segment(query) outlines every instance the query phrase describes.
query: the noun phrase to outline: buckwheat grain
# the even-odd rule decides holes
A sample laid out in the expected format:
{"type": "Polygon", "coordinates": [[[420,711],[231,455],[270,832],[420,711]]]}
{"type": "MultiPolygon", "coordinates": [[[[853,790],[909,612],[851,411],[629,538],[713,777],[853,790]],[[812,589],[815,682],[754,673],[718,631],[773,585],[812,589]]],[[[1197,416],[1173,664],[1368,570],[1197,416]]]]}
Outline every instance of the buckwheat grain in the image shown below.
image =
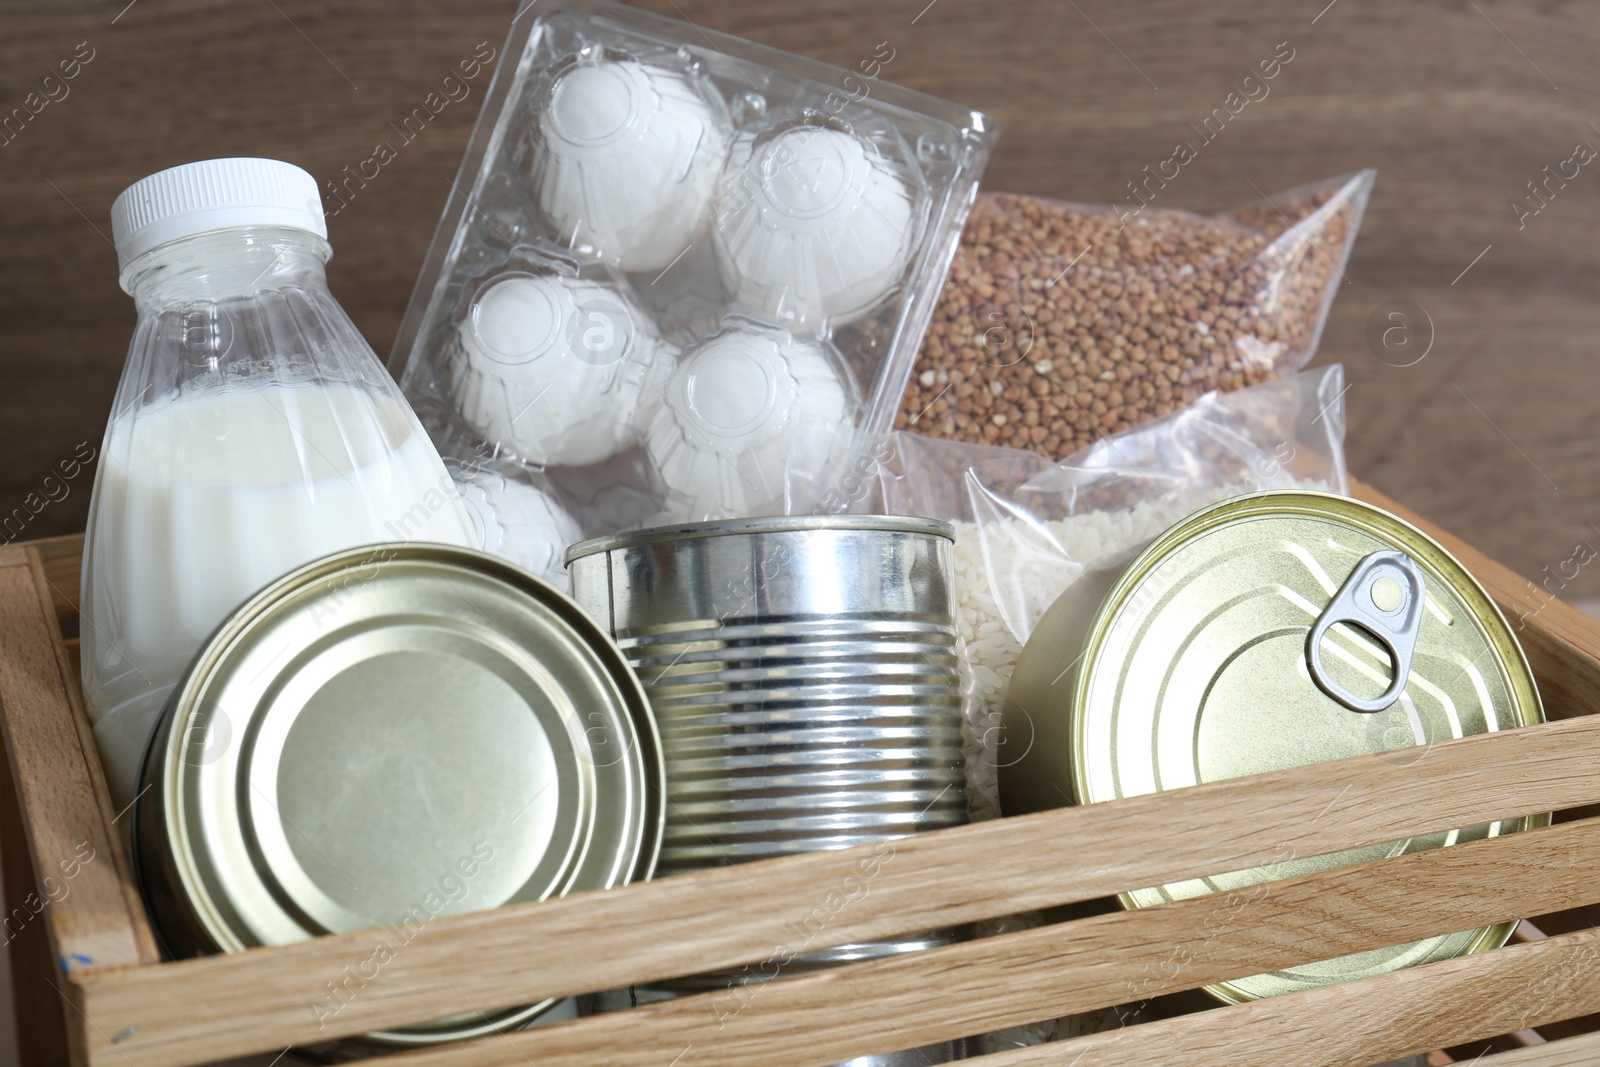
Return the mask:
{"type": "Polygon", "coordinates": [[[1320,322],[1364,196],[1349,194],[1353,184],[1282,197],[1232,216],[1211,218],[1149,208],[1122,223],[1112,211],[1009,194],[982,194],[972,212],[898,416],[897,426],[935,437],[1027,449],[1061,459],[1098,439],[1172,412],[1209,392],[1241,389],[1303,365],[1311,356],[1320,322]]]}

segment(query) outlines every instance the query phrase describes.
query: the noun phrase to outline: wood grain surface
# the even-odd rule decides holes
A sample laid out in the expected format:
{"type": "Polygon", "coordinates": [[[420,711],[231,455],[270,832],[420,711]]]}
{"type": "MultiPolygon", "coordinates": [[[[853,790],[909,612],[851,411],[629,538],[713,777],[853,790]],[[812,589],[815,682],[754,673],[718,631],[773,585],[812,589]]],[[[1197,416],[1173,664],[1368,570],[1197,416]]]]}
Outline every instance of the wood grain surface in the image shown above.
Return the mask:
{"type": "MultiPolygon", "coordinates": [[[[1130,196],[1126,187],[1225,97],[1254,63],[1286,40],[1296,53],[1263,100],[1248,106],[1161,195],[1156,204],[1213,212],[1309,180],[1376,166],[1378,185],[1323,340],[1321,360],[1343,360],[1350,375],[1350,467],[1506,563],[1569,596],[1600,596],[1600,566],[1564,567],[1580,540],[1599,545],[1600,465],[1593,464],[1595,279],[1600,273],[1600,202],[1591,165],[1521,220],[1510,205],[1571,155],[1578,141],[1600,148],[1600,6],[1568,0],[1529,4],[1505,0],[1296,0],[1286,3],[1078,0],[900,0],[737,3],[732,0],[647,0],[646,7],[849,67],[885,40],[897,50],[886,77],[990,112],[1005,128],[986,186],[1097,203],[1130,196]],[[1379,306],[1402,299],[1418,306],[1417,365],[1392,367],[1375,356],[1364,330],[1379,306]]],[[[0,517],[27,506],[27,537],[73,532],[84,525],[90,477],[44,483],[80,446],[97,447],[134,316],[117,284],[106,213],[117,191],[144,174],[178,162],[226,154],[279,155],[329,179],[362,159],[480,41],[499,47],[514,3],[161,0],[11,0],[0,15],[0,113],[10,112],[86,42],[94,57],[0,152],[0,517]]],[[[469,99],[449,106],[331,222],[333,289],[381,354],[389,348],[487,81],[481,75],[469,99]]]]}
{"type": "Polygon", "coordinates": [[[69,1055],[65,1016],[70,1010],[57,989],[50,988],[49,981],[54,979],[56,954],[46,924],[35,916],[40,889],[29,849],[27,832],[8,759],[0,759],[0,873],[3,877],[4,911],[11,921],[4,923],[4,954],[0,964],[8,971],[6,1012],[0,1018],[0,1063],[44,1067],[66,1067],[69,1055]]]}
{"type": "Polygon", "coordinates": [[[1463,957],[1344,985],[1340,985],[977,1059],[981,1067],[1140,1067],[1169,1063],[1172,1050],[1182,1050],[1182,1067],[1239,1067],[1244,1064],[1292,1064],[1296,1067],[1366,1067],[1378,1058],[1395,1058],[1453,1042],[1491,1036],[1600,1008],[1600,928],[1480,955],[1463,957]]]}
{"type": "MultiPolygon", "coordinates": [[[[1130,912],[1120,912],[785,981],[739,996],[727,993],[706,994],[492,1040],[396,1057],[393,1067],[512,1067],[528,1061],[547,1067],[584,1067],[602,1056],[610,1067],[656,1067],[682,1052],[683,1067],[816,1067],[1063,1015],[1129,1003],[1196,984],[1246,976],[1413,940],[1427,931],[1446,932],[1488,924],[1536,900],[1571,902],[1592,893],[1589,852],[1600,842],[1600,826],[1592,820],[1471,844],[1130,912]],[[825,1029],[807,1024],[825,1016],[834,1024],[825,1029]]],[[[1386,1030],[1402,1031],[1388,1040],[1408,1040],[1405,1021],[1385,1012],[1381,1026],[1367,1026],[1364,1067],[1376,1059],[1418,1051],[1418,1046],[1373,1044],[1386,1030]]],[[[1505,991],[1506,1000],[1532,1010],[1538,987],[1505,991]]],[[[1472,1024],[1457,1020],[1458,1033],[1471,1037],[1472,1024]]],[[[1059,1062],[1072,1063],[1070,1045],[1059,1062]]]]}
{"type": "Polygon", "coordinates": [[[0,550],[0,677],[4,733],[12,776],[29,829],[28,844],[43,893],[36,909],[51,929],[61,975],[90,968],[127,966],[156,962],[159,957],[114,824],[115,816],[98,762],[79,687],[57,628],[46,579],[36,552],[9,546],[0,550]]]}
{"type": "Polygon", "coordinates": [[[1600,1061],[1600,1033],[1591,1033],[1527,1048],[1508,1051],[1479,1059],[1472,1067],[1591,1067],[1600,1061]]]}
{"type": "Polygon", "coordinates": [[[28,547],[35,551],[40,558],[44,579],[51,597],[51,601],[62,636],[70,641],[77,637],[79,629],[79,601],[82,564],[83,539],[81,535],[72,534],[29,542],[28,547]]]}
{"type": "Polygon", "coordinates": [[[113,815],[84,712],[76,671],[66,653],[45,572],[36,551],[0,546],[0,715],[7,752],[1,791],[6,890],[5,947],[11,951],[12,991],[24,1064],[64,1063],[68,1051],[59,1038],[64,1033],[74,1040],[73,1054],[82,1057],[86,1038],[82,1025],[62,1026],[67,1018],[77,1021],[68,974],[84,967],[148,964],[160,959],[113,825],[113,815]]]}
{"type": "MultiPolygon", "coordinates": [[[[1486,588],[1503,611],[1530,659],[1548,715],[1555,719],[1600,711],[1600,622],[1573,607],[1445,529],[1360,480],[1352,478],[1351,491],[1354,496],[1402,516],[1444,544],[1486,588]]],[[[64,535],[30,544],[40,555],[60,626],[71,647],[79,625],[77,606],[81,568],[82,536],[64,535]]]]}
{"type": "MultiPolygon", "coordinates": [[[[112,1049],[103,1036],[90,1042],[91,1062],[141,1067],[185,1063],[424,1020],[443,1005],[484,1010],[762,961],[806,931],[806,950],[1055,905],[1206,873],[1219,873],[1531,812],[1565,808],[1594,799],[1600,786],[1588,772],[1590,747],[1600,742],[1600,716],[1441,743],[1402,764],[1383,754],[925,834],[904,840],[686,874],[638,886],[434,920],[402,943],[381,929],[234,955],[74,975],[80,1002],[101,1035],[139,1029],[112,1049]],[[382,955],[379,971],[328,1011],[316,1012],[328,981],[344,982],[382,955]]],[[[1563,899],[1550,910],[1588,902],[1595,889],[1562,890],[1564,860],[1532,860],[1527,879],[1508,874],[1503,888],[1532,895],[1535,877],[1563,899]]],[[[1479,871],[1461,880],[1458,895],[1493,909],[1497,880],[1479,871]]],[[[1396,907],[1396,918],[1426,924],[1426,908],[1396,907]]]]}

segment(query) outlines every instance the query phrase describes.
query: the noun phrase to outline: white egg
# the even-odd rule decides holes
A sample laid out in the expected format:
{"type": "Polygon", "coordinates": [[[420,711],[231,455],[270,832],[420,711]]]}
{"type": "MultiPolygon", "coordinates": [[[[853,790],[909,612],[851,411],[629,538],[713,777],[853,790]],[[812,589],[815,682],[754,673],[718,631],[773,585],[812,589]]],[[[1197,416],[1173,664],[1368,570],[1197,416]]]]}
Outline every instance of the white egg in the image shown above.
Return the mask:
{"type": "Polygon", "coordinates": [[[749,132],[736,139],[717,195],[714,246],[742,307],[769,314],[790,325],[808,326],[827,319],[837,324],[857,319],[882,301],[898,284],[918,239],[918,220],[909,186],[875,147],[857,135],[828,127],[796,126],[766,138],[749,132]]]}
{"type": "Polygon", "coordinates": [[[583,538],[577,521],[554,495],[516,475],[479,461],[451,461],[447,463],[478,539],[477,547],[527,569],[565,591],[571,588],[564,562],[565,549],[583,538]]]}
{"type": "Polygon", "coordinates": [[[635,417],[644,370],[670,347],[657,337],[645,316],[612,287],[590,280],[516,270],[500,274],[479,287],[458,327],[459,345],[451,364],[451,386],[462,421],[490,444],[529,463],[541,465],[584,465],[599,462],[636,444],[635,417]]]}
{"type": "Polygon", "coordinates": [[[796,342],[783,332],[733,324],[687,350],[660,388],[645,421],[644,446],[668,492],[661,520],[669,522],[766,515],[809,506],[847,454],[855,417],[852,392],[842,379],[835,357],[821,342],[796,342]]]}
{"type": "Polygon", "coordinates": [[[656,271],[665,267],[705,237],[713,191],[726,155],[729,135],[724,121],[683,74],[630,59],[575,64],[556,78],[539,120],[539,136],[534,153],[534,184],[539,205],[564,244],[626,271],[656,271]]]}

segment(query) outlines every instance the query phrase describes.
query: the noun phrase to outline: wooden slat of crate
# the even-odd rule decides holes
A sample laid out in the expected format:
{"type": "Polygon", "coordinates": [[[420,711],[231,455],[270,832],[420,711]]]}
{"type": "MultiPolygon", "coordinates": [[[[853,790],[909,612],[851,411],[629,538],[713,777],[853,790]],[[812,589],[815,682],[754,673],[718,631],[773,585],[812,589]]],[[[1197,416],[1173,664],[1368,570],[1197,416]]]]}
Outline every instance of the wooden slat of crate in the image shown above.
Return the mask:
{"type": "Polygon", "coordinates": [[[1522,1049],[1514,1050],[1483,1057],[1469,1067],[1593,1067],[1600,1062],[1600,1033],[1592,1033],[1522,1049]]]}
{"type": "Polygon", "coordinates": [[[0,549],[0,685],[5,706],[3,720],[10,765],[26,822],[31,853],[40,884],[54,904],[47,910],[61,971],[154,963],[159,957],[113,823],[113,814],[77,683],[58,630],[47,583],[38,556],[29,549],[0,549]]]}
{"type": "MultiPolygon", "coordinates": [[[[1600,932],[1599,928],[1362,980],[1073,1040],[976,1059],[984,1067],[1151,1067],[1181,1053],[1183,1067],[1237,1067],[1247,1064],[1289,1064],[1322,1067],[1362,1067],[1442,1045],[1484,1038],[1600,1009],[1600,932]]],[[[1560,1041],[1521,1053],[1561,1049],[1560,1041]]]]}
{"type": "MultiPolygon", "coordinates": [[[[1528,653],[1547,704],[1553,704],[1552,718],[1600,711],[1600,624],[1496,561],[1363,482],[1350,479],[1351,495],[1397,514],[1439,540],[1478,578],[1505,612],[1528,653]]],[[[68,535],[29,543],[40,553],[52,599],[66,638],[76,637],[78,630],[77,602],[81,570],[82,535],[68,535]]]]}
{"type": "Polygon", "coordinates": [[[79,623],[79,603],[82,563],[83,535],[77,534],[27,542],[27,546],[38,553],[43,570],[44,580],[50,592],[52,604],[64,638],[71,639],[78,635],[79,623]]]}
{"type": "MultiPolygon", "coordinates": [[[[1600,623],[1477,550],[1468,543],[1433,524],[1365,483],[1351,478],[1351,495],[1390,511],[1411,522],[1444,544],[1490,592],[1507,616],[1527,652],[1552,719],[1600,711],[1600,641],[1600,623]]],[[[78,625],[76,606],[81,566],[82,535],[71,535],[30,543],[40,554],[65,637],[76,636],[78,625]]]]}
{"type": "MultiPolygon", "coordinates": [[[[763,959],[795,936],[793,928],[878,853],[864,847],[687,875],[622,890],[439,920],[393,953],[377,980],[320,1023],[312,1005],[325,995],[323,984],[375,955],[374,935],[350,935],[232,956],[75,976],[85,1009],[105,1034],[140,1028],[114,1050],[102,1040],[91,1048],[91,1063],[178,1064],[415,1021],[470,1005],[482,1010],[763,959]]],[[[1418,763],[1401,765],[1373,756],[930,834],[897,842],[859,901],[838,909],[808,949],[1092,897],[1188,875],[1246,868],[1285,858],[1287,847],[1303,855],[1582,802],[1600,792],[1588,753],[1600,742],[1600,717],[1434,745],[1418,763]],[[1502,760],[1516,765],[1517,775],[1487,773],[1502,760]]],[[[1586,890],[1546,902],[1550,910],[1588,901],[1598,894],[1586,890]]],[[[1517,849],[1514,837],[1485,847],[1517,849]]]]}
{"type": "Polygon", "coordinates": [[[69,1009],[58,989],[49,983],[56,981],[55,954],[46,921],[35,915],[41,895],[29,852],[25,823],[19,808],[8,762],[0,758],[0,854],[4,883],[4,920],[0,922],[4,942],[0,966],[9,970],[9,1011],[0,1015],[0,1063],[19,1063],[28,1067],[65,1067],[70,1062],[65,1014],[69,1009]]]}
{"type": "Polygon", "coordinates": [[[1248,888],[1152,908],[1111,914],[922,953],[809,975],[747,991],[711,993],[557,1026],[397,1057],[393,1067],[514,1067],[525,1062],[547,1067],[585,1067],[602,1059],[610,1067],[660,1067],[691,1047],[695,1067],[819,1067],[849,1059],[1139,1000],[1177,990],[1513,919],[1522,907],[1564,906],[1600,895],[1593,878],[1593,856],[1600,853],[1600,820],[1591,820],[1248,888]],[[818,1018],[830,1020],[801,1042],[792,1040],[818,1018]]]}

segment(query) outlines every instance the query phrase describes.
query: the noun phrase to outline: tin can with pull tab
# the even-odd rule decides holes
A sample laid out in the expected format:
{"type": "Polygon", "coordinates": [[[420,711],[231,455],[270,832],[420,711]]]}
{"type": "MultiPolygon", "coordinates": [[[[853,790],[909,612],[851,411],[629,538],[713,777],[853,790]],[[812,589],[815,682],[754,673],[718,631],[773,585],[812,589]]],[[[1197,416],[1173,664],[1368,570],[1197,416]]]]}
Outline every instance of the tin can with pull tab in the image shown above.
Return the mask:
{"type": "MultiPolygon", "coordinates": [[[[1502,614],[1481,586],[1442,546],[1396,516],[1354,500],[1311,492],[1272,492],[1226,501],[1180,521],[1137,555],[1076,582],[1043,616],[1018,660],[1005,707],[1007,737],[1032,739],[1026,754],[1000,770],[1001,802],[1007,815],[1076,803],[1091,803],[1364,754],[1384,753],[1404,767],[1417,763],[1433,742],[1543,722],[1542,706],[1525,658],[1502,614]]],[[[1221,1000],[1237,1002],[1379,974],[1504,945],[1516,924],[1506,923],[1207,986],[1221,1000]]],[[[1549,816],[1534,815],[1122,894],[1124,907],[1142,907],[1545,825],[1549,816]]]]}

